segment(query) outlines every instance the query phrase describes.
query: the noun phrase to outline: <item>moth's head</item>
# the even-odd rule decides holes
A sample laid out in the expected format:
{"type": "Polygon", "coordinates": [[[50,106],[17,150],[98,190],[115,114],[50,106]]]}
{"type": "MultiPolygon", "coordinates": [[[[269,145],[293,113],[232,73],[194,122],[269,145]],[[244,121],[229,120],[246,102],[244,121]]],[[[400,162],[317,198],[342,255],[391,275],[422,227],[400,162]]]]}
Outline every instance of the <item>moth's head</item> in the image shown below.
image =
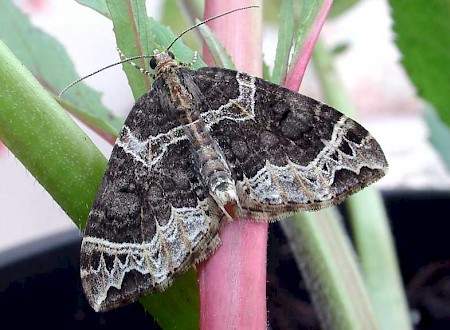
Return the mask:
{"type": "Polygon", "coordinates": [[[176,61],[175,62],[175,57],[173,53],[170,51],[162,51],[154,50],[154,53],[149,62],[151,69],[155,70],[156,75],[160,72],[165,70],[165,69],[170,67],[177,66],[178,65],[176,61]]]}

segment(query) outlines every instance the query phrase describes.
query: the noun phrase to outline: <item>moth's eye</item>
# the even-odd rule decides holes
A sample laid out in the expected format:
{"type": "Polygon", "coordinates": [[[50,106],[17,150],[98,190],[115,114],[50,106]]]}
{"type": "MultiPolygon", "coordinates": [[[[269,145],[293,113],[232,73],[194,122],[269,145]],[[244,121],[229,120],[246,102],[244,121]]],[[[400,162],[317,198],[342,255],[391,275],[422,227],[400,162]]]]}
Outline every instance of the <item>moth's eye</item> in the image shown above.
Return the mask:
{"type": "Polygon", "coordinates": [[[168,51],[168,55],[173,59],[175,59],[175,56],[172,52],[168,51]]]}
{"type": "Polygon", "coordinates": [[[155,57],[152,57],[150,60],[149,64],[150,64],[151,69],[155,70],[153,69],[155,69],[157,65],[157,61],[156,61],[155,57]]]}

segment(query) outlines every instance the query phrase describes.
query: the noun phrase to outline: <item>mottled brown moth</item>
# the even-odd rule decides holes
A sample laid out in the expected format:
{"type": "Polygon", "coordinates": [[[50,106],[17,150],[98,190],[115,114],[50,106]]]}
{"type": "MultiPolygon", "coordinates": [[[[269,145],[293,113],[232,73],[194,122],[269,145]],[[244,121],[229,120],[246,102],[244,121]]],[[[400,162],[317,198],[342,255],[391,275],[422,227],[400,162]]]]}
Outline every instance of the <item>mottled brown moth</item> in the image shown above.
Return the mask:
{"type": "Polygon", "coordinates": [[[83,287],[91,306],[97,311],[105,311],[135,300],[145,293],[163,290],[169,286],[175,277],[214,252],[220,242],[218,234],[222,224],[233,217],[224,206],[230,206],[236,216],[256,220],[275,221],[297,211],[315,210],[341,202],[344,198],[381,178],[387,169],[386,159],[378,143],[362,126],[333,108],[305,96],[245,73],[214,67],[205,67],[194,71],[184,65],[179,65],[170,51],[173,41],[166,51],[156,51],[150,56],[135,56],[122,62],[144,57],[150,57],[150,66],[154,70],[155,80],[151,90],[135,103],[118,136],[101,185],[89,216],[81,248],[81,275],[83,287]]]}

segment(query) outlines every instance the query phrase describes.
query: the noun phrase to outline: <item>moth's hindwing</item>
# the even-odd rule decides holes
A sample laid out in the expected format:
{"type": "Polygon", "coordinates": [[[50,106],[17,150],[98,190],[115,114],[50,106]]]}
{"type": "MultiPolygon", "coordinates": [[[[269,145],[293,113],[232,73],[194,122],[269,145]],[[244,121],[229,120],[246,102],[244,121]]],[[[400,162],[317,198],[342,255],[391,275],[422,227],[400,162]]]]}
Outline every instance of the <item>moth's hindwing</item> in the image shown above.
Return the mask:
{"type": "Polygon", "coordinates": [[[137,101],[126,121],[114,148],[102,183],[90,214],[81,247],[81,275],[83,287],[91,306],[97,311],[105,311],[135,300],[146,292],[161,291],[171,284],[173,278],[185,271],[197,261],[205,259],[218,246],[219,215],[216,205],[203,186],[194,169],[191,150],[183,131],[167,114],[167,109],[162,109],[157,87],[137,101]]]}
{"type": "Polygon", "coordinates": [[[241,205],[240,216],[248,216],[253,219],[274,220],[300,210],[313,210],[339,203],[348,196],[382,177],[387,169],[387,162],[379,145],[371,135],[360,125],[336,110],[315,100],[255,77],[229,70],[218,68],[201,68],[194,73],[194,81],[203,94],[205,103],[211,107],[202,116],[212,135],[217,141],[232,169],[241,205]]]}

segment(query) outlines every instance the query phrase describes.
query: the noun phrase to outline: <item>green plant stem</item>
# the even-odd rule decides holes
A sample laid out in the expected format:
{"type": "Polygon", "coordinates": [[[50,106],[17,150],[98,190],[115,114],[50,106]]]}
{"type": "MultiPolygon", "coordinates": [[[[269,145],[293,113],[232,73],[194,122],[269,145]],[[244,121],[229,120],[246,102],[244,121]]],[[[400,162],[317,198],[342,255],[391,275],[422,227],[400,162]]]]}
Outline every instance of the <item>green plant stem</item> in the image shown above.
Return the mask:
{"type": "Polygon", "coordinates": [[[196,278],[197,274],[194,268],[191,268],[174,282],[173,285],[163,292],[149,294],[139,299],[143,306],[155,319],[162,329],[199,329],[199,298],[198,287],[196,278]]]}
{"type": "Polygon", "coordinates": [[[278,34],[278,39],[275,60],[271,82],[282,85],[285,79],[288,68],[290,54],[293,43],[294,33],[294,25],[295,19],[293,7],[293,0],[282,0],[280,6],[280,14],[278,34]]]}
{"type": "Polygon", "coordinates": [[[281,224],[287,237],[308,288],[317,314],[321,323],[322,328],[327,329],[345,330],[352,329],[379,329],[378,323],[373,312],[351,245],[340,221],[339,216],[332,207],[315,213],[304,212],[296,216],[294,221],[282,221],[281,224]]]}
{"type": "Polygon", "coordinates": [[[106,159],[92,142],[33,76],[12,53],[6,45],[0,40],[0,138],[14,154],[80,228],[84,226],[89,211],[101,180],[106,164],[106,159]]]}
{"type": "MultiPolygon", "coordinates": [[[[365,280],[374,309],[378,319],[383,329],[411,329],[406,300],[401,279],[392,236],[389,228],[389,224],[380,194],[370,186],[363,191],[349,198],[347,203],[350,216],[350,221],[356,246],[365,280]]],[[[351,116],[354,116],[354,109],[349,97],[343,89],[341,83],[333,66],[332,55],[322,43],[318,42],[315,49],[313,59],[327,102],[331,105],[351,116]]]]}
{"type": "Polygon", "coordinates": [[[393,241],[388,221],[381,196],[375,188],[369,187],[349,199],[347,207],[349,212],[352,230],[357,252],[360,258],[361,267],[373,306],[383,329],[411,329],[408,307],[404,291],[393,241]]]}

